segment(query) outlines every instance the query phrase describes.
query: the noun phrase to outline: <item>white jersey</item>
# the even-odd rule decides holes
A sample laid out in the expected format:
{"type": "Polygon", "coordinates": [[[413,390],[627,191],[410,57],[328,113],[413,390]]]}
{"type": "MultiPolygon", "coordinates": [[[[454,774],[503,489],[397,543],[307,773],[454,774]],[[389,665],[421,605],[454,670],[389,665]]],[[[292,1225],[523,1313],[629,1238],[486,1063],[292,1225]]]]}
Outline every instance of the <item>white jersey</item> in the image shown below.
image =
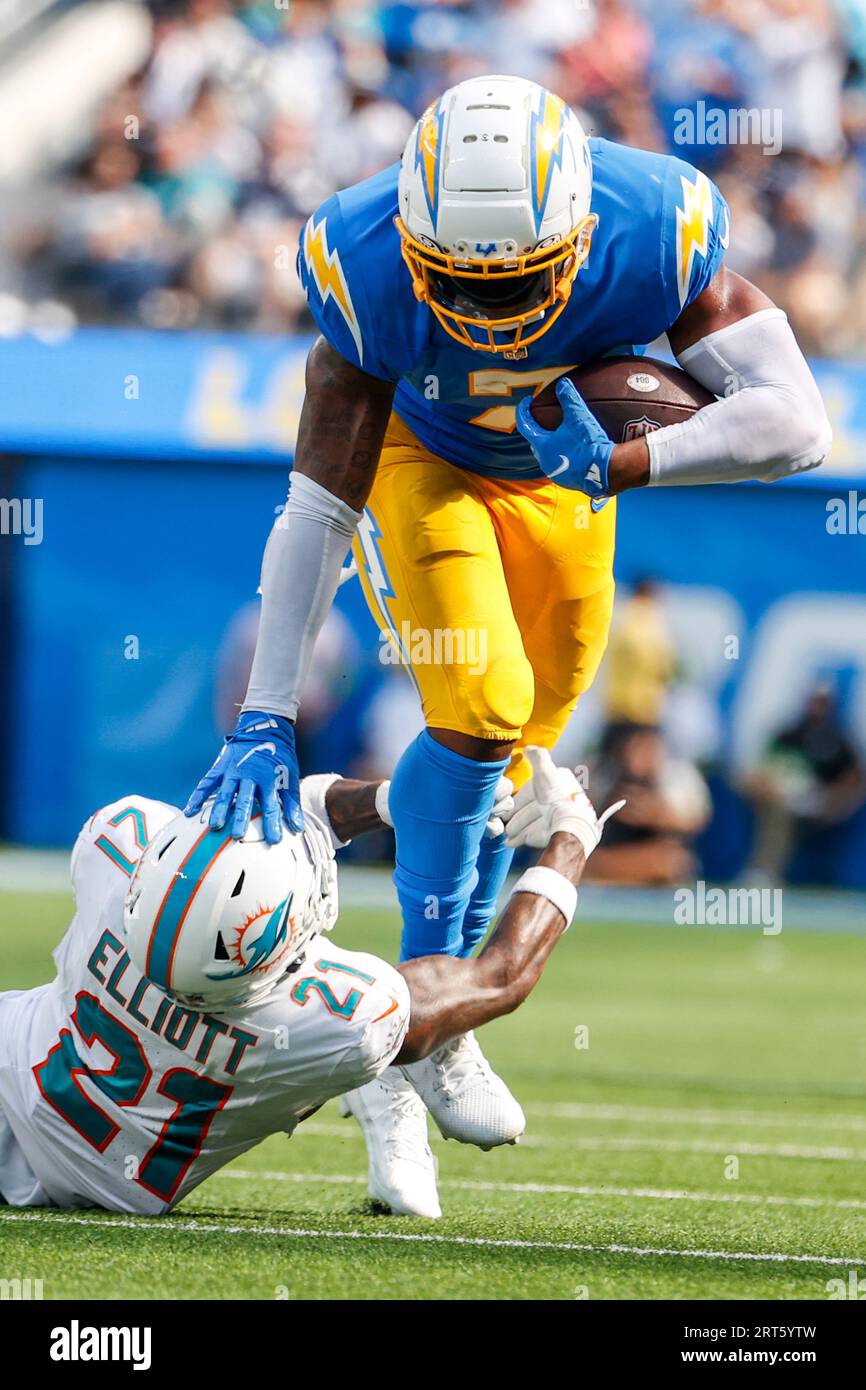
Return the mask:
{"type": "Polygon", "coordinates": [[[364,1084],[391,1063],[403,1042],[410,1014],[407,982],[392,966],[371,955],[339,949],[329,938],[313,937],[301,964],[260,1001],[226,1015],[199,1013],[177,1004],[135,969],[123,945],[123,904],[128,883],[145,844],[178,811],[162,803],[131,795],[98,812],[81,831],[71,859],[77,913],[54,955],[58,976],[42,988],[0,994],[0,1192],[11,1204],[94,1205],[123,1212],[164,1213],[215,1171],[274,1132],[292,1133],[297,1123],[327,1100],[364,1084]]]}

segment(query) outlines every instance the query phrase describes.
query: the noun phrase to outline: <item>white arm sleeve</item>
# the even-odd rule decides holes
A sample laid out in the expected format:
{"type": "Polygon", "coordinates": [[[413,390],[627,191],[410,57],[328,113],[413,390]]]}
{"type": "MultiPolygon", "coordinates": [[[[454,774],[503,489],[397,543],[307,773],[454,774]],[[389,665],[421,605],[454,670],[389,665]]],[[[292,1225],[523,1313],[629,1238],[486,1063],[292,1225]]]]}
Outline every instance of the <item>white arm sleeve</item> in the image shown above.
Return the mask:
{"type": "Polygon", "coordinates": [[[782,309],[765,309],[716,331],[687,348],[677,357],[681,367],[721,399],[680,423],[647,434],[651,486],[735,482],[754,479],[769,481],[818,466],[829,453],[832,435],[823,400],[782,309]]]}
{"type": "Polygon", "coordinates": [[[295,719],[301,692],[309,667],[313,647],[338,587],[342,565],[362,515],[306,475],[292,473],[286,509],[276,521],[266,545],[261,572],[262,611],[256,650],[243,709],[261,710],[295,719]]]}

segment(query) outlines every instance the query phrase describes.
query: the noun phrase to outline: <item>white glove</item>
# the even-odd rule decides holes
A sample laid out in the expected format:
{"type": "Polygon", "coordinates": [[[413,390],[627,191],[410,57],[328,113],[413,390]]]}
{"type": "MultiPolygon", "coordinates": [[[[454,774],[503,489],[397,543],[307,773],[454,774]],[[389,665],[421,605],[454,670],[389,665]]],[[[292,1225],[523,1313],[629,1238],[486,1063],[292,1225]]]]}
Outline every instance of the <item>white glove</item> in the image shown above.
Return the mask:
{"type": "Polygon", "coordinates": [[[493,838],[503,834],[506,823],[513,812],[515,804],[513,793],[513,784],[507,776],[502,776],[496,786],[494,805],[484,831],[484,837],[493,838]]]}
{"type": "MultiPolygon", "coordinates": [[[[494,805],[484,831],[485,837],[496,837],[503,833],[506,821],[514,809],[513,785],[508,777],[502,776],[496,786],[494,805]]],[[[390,781],[381,783],[377,790],[375,803],[378,814],[385,824],[392,827],[393,823],[391,818],[388,797],[390,781]]]]}
{"type": "Polygon", "coordinates": [[[545,849],[554,833],[561,831],[575,835],[582,845],[585,857],[589,857],[600,841],[605,822],[625,804],[622,799],[611,806],[599,817],[577,778],[569,769],[556,766],[548,750],[538,747],[528,747],[525,751],[534,776],[518,793],[514,801],[514,810],[506,819],[505,829],[506,843],[511,848],[526,846],[538,849],[545,849]]]}

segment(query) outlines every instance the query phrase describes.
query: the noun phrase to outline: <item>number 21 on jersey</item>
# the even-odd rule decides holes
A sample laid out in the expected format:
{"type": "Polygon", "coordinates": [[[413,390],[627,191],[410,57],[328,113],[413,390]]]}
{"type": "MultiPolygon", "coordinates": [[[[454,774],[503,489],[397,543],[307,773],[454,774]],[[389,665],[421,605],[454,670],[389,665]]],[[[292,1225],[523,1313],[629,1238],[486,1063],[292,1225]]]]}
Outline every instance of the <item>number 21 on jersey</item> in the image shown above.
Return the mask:
{"type": "MultiPolygon", "coordinates": [[[[106,1070],[94,1070],[81,1059],[72,1030],[64,1028],[47,1057],[33,1068],[35,1079],[45,1101],[99,1153],[105,1152],[120,1132],[120,1126],[87,1092],[81,1083],[84,1077],[107,1099],[123,1109],[140,1103],[152,1079],[152,1071],[138,1037],[87,991],[78,993],[71,1023],[88,1048],[99,1043],[114,1060],[106,1070]]],[[[226,1104],[234,1089],[181,1066],[163,1073],[155,1089],[176,1105],[133,1176],[134,1181],[164,1201],[171,1201],[194,1159],[198,1156],[214,1115],[226,1104]]]]}

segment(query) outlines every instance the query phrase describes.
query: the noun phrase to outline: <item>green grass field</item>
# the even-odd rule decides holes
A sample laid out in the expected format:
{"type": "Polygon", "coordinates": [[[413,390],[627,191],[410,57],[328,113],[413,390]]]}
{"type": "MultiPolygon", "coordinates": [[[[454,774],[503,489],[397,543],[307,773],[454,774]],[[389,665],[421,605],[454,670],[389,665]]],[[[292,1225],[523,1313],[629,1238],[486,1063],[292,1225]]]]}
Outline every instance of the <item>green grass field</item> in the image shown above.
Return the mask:
{"type": "MultiPolygon", "coordinates": [[[[0,1270],[43,1279],[46,1297],[533,1299],[826,1298],[829,1279],[866,1276],[866,998],[863,937],[789,932],[765,939],[755,929],[603,926],[577,922],[557,949],[537,993],[519,1013],[483,1031],[482,1044],[526,1108],[530,1124],[521,1146],[487,1153],[436,1139],[444,1218],[435,1224],[375,1215],[366,1202],[364,1146],[355,1124],[327,1105],[290,1141],[275,1137],[205,1184],[171,1218],[125,1219],[101,1213],[0,1213],[0,1270]],[[582,1027],[588,1030],[588,1048],[576,1047],[582,1027]]],[[[0,895],[4,987],[26,987],[51,977],[50,951],[69,918],[64,895],[0,895]]],[[[397,937],[397,916],[345,909],[339,941],[392,956],[397,937]]]]}

